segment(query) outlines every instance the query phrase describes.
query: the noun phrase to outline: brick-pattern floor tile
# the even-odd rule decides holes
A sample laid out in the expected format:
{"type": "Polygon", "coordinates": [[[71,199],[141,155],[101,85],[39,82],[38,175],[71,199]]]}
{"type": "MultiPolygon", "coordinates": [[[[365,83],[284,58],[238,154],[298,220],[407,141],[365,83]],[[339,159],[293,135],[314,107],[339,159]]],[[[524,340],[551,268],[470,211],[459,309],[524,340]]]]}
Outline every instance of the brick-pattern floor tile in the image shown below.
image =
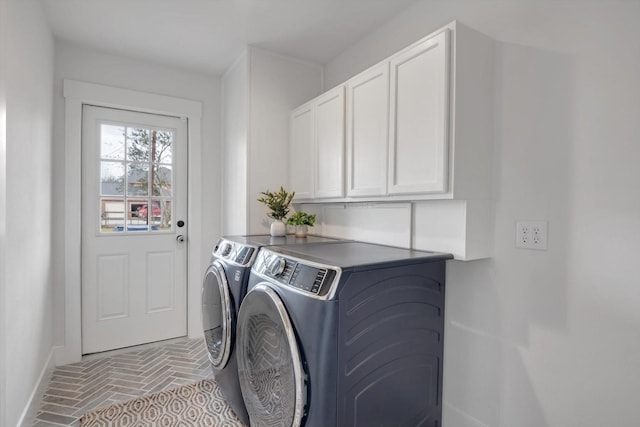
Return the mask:
{"type": "Polygon", "coordinates": [[[98,407],[129,400],[142,395],[156,392],[199,381],[212,376],[212,371],[201,339],[194,340],[185,338],[163,345],[100,358],[87,360],[74,364],[57,367],[54,372],[46,390],[33,426],[77,426],[79,418],[86,412],[98,407]]]}

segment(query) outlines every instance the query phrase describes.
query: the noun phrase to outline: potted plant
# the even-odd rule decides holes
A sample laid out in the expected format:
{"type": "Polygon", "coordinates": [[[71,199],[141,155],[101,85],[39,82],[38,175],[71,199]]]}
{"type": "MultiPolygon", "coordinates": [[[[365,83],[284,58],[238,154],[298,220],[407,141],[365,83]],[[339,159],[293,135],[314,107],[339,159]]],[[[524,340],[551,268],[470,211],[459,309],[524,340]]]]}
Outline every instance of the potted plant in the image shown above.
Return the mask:
{"type": "Polygon", "coordinates": [[[295,226],[295,237],[306,237],[308,230],[308,226],[312,226],[315,224],[316,214],[310,214],[300,211],[294,214],[287,220],[287,224],[295,226]]]}
{"type": "Polygon", "coordinates": [[[262,192],[261,191],[262,197],[256,200],[266,205],[271,210],[267,215],[275,220],[271,223],[270,231],[271,236],[286,236],[286,226],[283,221],[289,212],[290,208],[290,204],[296,192],[288,193],[282,186],[279,191],[275,192],[268,191],[262,192]]]}

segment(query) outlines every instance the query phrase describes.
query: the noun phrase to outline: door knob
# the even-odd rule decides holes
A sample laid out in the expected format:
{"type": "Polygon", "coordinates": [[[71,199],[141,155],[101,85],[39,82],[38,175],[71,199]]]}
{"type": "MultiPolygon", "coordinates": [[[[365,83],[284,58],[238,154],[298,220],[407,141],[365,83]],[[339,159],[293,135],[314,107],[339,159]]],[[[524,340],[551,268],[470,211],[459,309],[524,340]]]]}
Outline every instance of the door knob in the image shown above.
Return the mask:
{"type": "Polygon", "coordinates": [[[176,238],[176,240],[180,243],[182,243],[186,240],[185,239],[184,235],[178,235],[176,238]]]}

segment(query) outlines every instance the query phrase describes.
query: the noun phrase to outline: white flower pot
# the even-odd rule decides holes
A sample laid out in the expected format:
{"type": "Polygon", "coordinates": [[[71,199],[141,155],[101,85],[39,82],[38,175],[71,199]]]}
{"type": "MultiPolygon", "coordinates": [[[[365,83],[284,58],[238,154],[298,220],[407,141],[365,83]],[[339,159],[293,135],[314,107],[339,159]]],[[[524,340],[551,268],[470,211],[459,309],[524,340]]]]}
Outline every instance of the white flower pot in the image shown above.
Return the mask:
{"type": "Polygon", "coordinates": [[[286,231],[287,231],[285,223],[281,220],[274,220],[271,224],[270,228],[270,232],[271,236],[277,237],[286,236],[286,231]]]}

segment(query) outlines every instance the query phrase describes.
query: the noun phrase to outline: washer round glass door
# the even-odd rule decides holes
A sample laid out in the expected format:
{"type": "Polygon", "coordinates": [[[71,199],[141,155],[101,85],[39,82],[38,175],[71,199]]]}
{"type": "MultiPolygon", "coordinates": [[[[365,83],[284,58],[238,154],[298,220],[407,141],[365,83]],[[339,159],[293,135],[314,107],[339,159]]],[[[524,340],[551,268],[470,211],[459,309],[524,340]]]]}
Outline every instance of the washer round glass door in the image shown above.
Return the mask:
{"type": "Polygon", "coordinates": [[[233,324],[233,303],[231,299],[228,283],[224,269],[220,262],[215,261],[206,272],[202,289],[202,317],[205,345],[209,358],[215,369],[221,369],[225,367],[229,359],[233,342],[232,338],[233,324]]]}
{"type": "Polygon", "coordinates": [[[252,426],[300,426],[305,412],[306,401],[305,376],[294,331],[284,305],[277,293],[268,284],[258,284],[244,298],[238,315],[237,334],[237,356],[240,385],[252,426]]]}

